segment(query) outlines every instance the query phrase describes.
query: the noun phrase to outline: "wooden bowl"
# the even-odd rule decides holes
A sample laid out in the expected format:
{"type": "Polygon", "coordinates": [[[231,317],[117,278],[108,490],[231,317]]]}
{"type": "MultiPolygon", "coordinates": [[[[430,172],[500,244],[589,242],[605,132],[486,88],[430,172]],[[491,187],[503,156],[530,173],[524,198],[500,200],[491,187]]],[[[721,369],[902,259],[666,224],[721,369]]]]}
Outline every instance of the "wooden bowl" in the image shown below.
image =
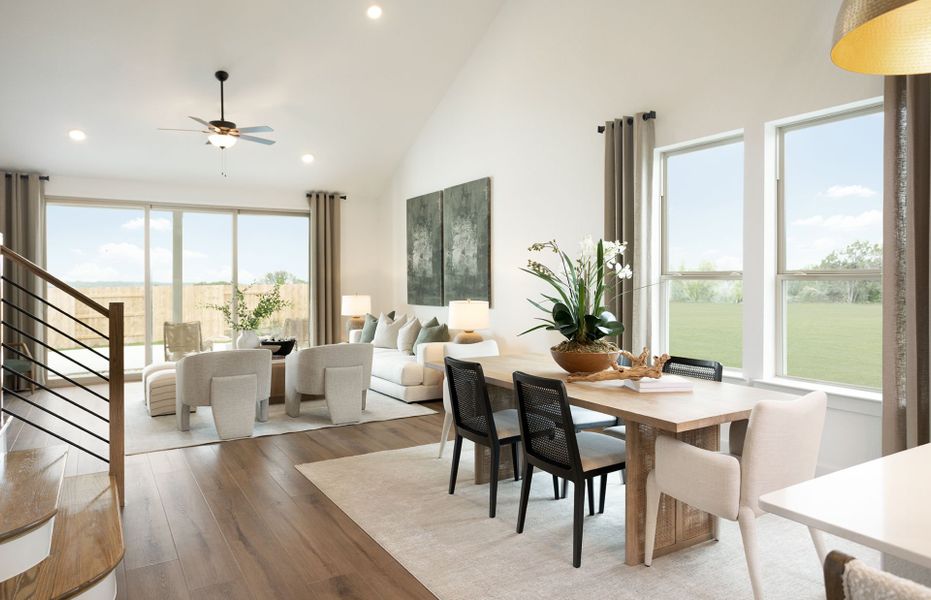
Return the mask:
{"type": "Polygon", "coordinates": [[[616,363],[619,355],[619,351],[609,352],[590,353],[582,352],[561,352],[551,348],[551,354],[554,360],[561,368],[570,373],[595,373],[610,368],[612,364],[616,363]]]}

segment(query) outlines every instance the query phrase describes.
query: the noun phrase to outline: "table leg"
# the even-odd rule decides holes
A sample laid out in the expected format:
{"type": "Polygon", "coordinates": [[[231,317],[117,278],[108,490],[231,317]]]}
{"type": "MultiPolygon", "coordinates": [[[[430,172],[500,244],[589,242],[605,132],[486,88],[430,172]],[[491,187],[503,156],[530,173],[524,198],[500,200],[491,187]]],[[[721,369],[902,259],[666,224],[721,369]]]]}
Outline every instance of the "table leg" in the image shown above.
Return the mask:
{"type": "MultiPolygon", "coordinates": [[[[654,446],[657,435],[674,435],[643,424],[635,423],[627,420],[627,464],[626,507],[626,535],[625,564],[634,566],[643,563],[645,534],[646,478],[654,464],[654,446]]],[[[713,538],[713,516],[667,496],[662,495],[657,523],[654,556],[660,556],[713,538]]],[[[716,425],[675,435],[677,439],[702,448],[718,451],[720,443],[720,428],[716,425]]]]}

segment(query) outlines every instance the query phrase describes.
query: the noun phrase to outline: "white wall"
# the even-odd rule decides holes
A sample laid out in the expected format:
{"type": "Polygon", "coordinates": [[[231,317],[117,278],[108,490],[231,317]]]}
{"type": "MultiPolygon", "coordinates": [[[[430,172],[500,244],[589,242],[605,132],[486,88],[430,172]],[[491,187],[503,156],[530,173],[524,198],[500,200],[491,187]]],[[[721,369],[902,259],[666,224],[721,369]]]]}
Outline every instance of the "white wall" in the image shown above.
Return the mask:
{"type": "MultiPolygon", "coordinates": [[[[840,1],[780,0],[676,0],[590,0],[572,3],[558,0],[511,0],[506,4],[397,169],[381,201],[391,210],[393,236],[390,259],[392,303],[375,306],[376,310],[398,308],[406,312],[405,199],[484,176],[492,176],[492,332],[506,351],[544,351],[559,337],[537,332],[518,339],[515,335],[532,324],[533,311],[525,299],[541,287],[516,269],[527,261],[527,245],[556,237],[568,246],[588,233],[599,237],[603,230],[603,139],[594,128],[607,119],[650,109],[657,110],[656,142],[659,147],[736,129],[745,131],[745,373],[752,378],[770,376],[772,334],[761,316],[772,293],[770,260],[775,245],[772,229],[773,201],[765,193],[765,122],[881,95],[881,79],[849,74],[830,65],[829,50],[834,18],[840,1]]],[[[851,443],[877,435],[873,416],[857,424],[851,443]]],[[[841,450],[831,457],[830,468],[862,460],[863,452],[841,450]]],[[[412,307],[419,316],[446,315],[443,308],[412,307]]],[[[833,434],[842,421],[830,421],[833,442],[843,443],[845,436],[833,434]]]]}
{"type": "MultiPolygon", "coordinates": [[[[47,196],[109,200],[263,209],[307,210],[306,190],[235,185],[204,186],[140,181],[59,176],[52,174],[45,188],[47,196]]],[[[344,224],[341,240],[341,257],[343,264],[341,284],[344,293],[354,293],[357,289],[372,294],[375,303],[389,301],[391,296],[388,278],[383,276],[381,264],[372,260],[372,249],[387,244],[387,238],[379,243],[379,236],[388,235],[384,228],[379,226],[383,218],[370,199],[352,197],[342,202],[342,220],[344,224]]],[[[286,252],[286,241],[282,245],[286,252]]]]}

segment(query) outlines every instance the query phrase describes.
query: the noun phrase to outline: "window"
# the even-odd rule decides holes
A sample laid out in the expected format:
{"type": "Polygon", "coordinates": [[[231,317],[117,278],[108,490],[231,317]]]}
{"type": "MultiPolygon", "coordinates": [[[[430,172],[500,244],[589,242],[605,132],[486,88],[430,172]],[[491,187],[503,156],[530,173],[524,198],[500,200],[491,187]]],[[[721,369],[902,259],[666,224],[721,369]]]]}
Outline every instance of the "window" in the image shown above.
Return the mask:
{"type": "Polygon", "coordinates": [[[869,388],[881,388],[881,310],[883,135],[883,117],[879,106],[780,127],[779,223],[778,314],[780,348],[778,374],[785,376],[869,388]]]}
{"type": "MultiPolygon", "coordinates": [[[[229,347],[233,334],[218,311],[206,307],[210,304],[229,304],[235,284],[246,289],[247,304],[256,295],[279,281],[289,306],[261,325],[260,334],[294,336],[301,346],[309,344],[309,216],[305,213],[261,213],[228,209],[190,209],[174,206],[125,203],[97,203],[58,201],[52,198],[47,205],[47,254],[49,271],[101,303],[124,301],[125,370],[140,371],[145,365],[164,361],[164,322],[201,321],[203,341],[229,347]]],[[[105,341],[56,311],[49,311],[50,322],[91,349],[51,331],[48,344],[65,354],[49,353],[50,367],[67,376],[106,371],[109,364],[94,351],[106,348],[105,341]]],[[[105,333],[106,320],[49,286],[50,301],[105,333]]]]}
{"type": "Polygon", "coordinates": [[[662,182],[662,293],[665,308],[662,319],[662,333],[669,354],[719,361],[727,367],[740,368],[742,363],[743,143],[741,137],[724,139],[661,154],[662,182]]]}

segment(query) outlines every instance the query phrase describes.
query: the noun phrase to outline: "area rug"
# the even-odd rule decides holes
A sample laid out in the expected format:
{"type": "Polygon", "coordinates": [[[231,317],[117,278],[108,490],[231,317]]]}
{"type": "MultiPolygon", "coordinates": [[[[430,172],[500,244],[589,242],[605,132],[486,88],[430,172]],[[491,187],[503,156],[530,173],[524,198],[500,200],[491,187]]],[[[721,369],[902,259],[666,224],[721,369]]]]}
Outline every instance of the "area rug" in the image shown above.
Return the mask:
{"type": "MultiPolygon", "coordinates": [[[[218,436],[210,407],[199,407],[190,416],[190,430],[184,432],[177,430],[175,414],[150,418],[145,408],[141,382],[132,382],[125,385],[124,397],[125,417],[125,450],[128,455],[221,442],[218,436]]],[[[269,408],[269,418],[265,423],[256,422],[253,437],[257,437],[335,427],[330,421],[324,402],[320,400],[303,401],[300,416],[294,419],[286,415],[284,404],[272,404],[269,408]]],[[[384,421],[433,414],[437,411],[417,404],[409,404],[369,390],[361,422],[384,421]]],[[[31,401],[46,406],[103,436],[107,435],[107,426],[46,392],[40,392],[28,397],[31,401]]],[[[14,399],[18,412],[57,433],[66,433],[93,450],[101,445],[84,435],[69,429],[49,415],[14,399]]],[[[80,395],[69,392],[72,388],[59,388],[58,391],[101,414],[106,414],[106,405],[88,394],[80,395]]],[[[91,386],[94,390],[106,395],[106,386],[91,386]]]]}
{"type": "MultiPolygon", "coordinates": [[[[511,480],[500,482],[496,519],[488,519],[488,486],[473,484],[472,445],[465,441],[455,496],[447,495],[451,446],[443,459],[436,459],[436,444],[304,464],[295,467],[441,600],[469,599],[584,598],[673,598],[708,599],[752,597],[739,531],[735,523],[722,521],[720,542],[708,542],[655,560],[652,567],[624,565],[624,490],[617,475],[610,476],[605,513],[585,518],[581,569],[571,565],[572,499],[554,500],[550,475],[535,475],[524,534],[515,533],[520,484],[511,480]]],[[[805,527],[773,515],[760,517],[758,526],[765,592],[768,598],[824,599],[823,578],[812,542],[805,527]]],[[[828,549],[840,549],[878,567],[880,557],[876,551],[828,535],[828,549]]]]}

